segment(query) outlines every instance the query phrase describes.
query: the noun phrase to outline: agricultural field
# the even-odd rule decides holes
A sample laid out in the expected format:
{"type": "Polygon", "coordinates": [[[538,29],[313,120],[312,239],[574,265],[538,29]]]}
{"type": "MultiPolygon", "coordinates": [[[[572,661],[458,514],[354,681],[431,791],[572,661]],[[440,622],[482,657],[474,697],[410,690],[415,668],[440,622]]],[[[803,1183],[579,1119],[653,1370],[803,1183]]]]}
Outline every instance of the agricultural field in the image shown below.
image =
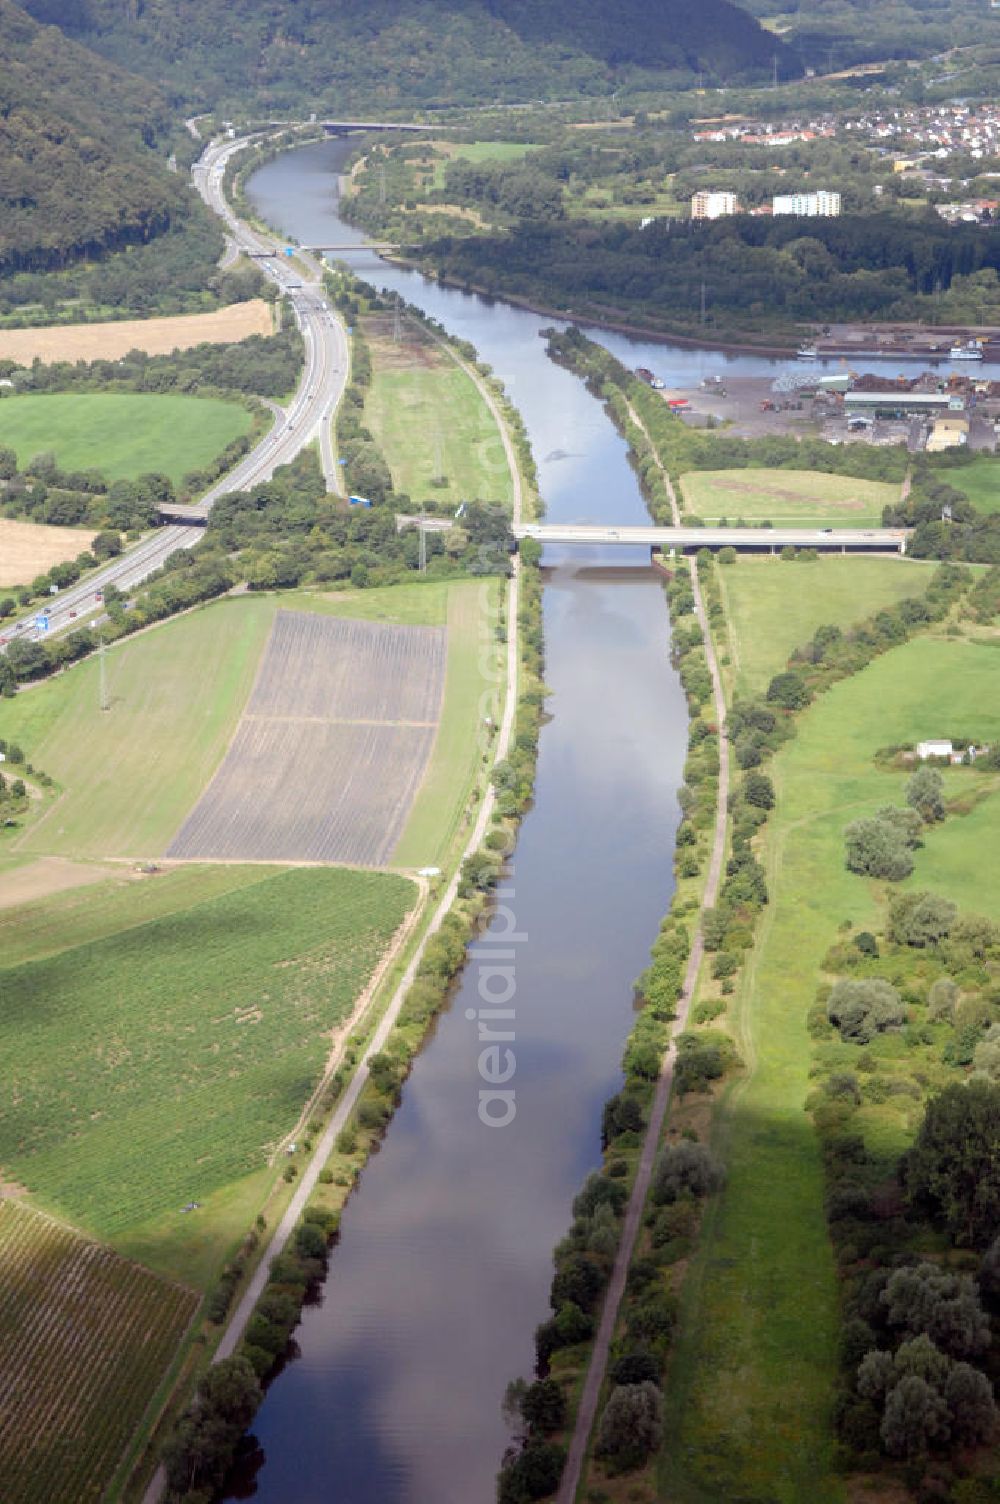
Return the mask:
{"type": "Polygon", "coordinates": [[[934,476],[964,494],[982,514],[994,514],[1000,511],[1000,459],[981,457],[968,464],[941,471],[934,476]]]}
{"type": "Polygon", "coordinates": [[[234,440],[250,431],[251,413],[238,404],[216,399],[170,394],[72,393],[17,396],[0,402],[0,444],[15,449],[21,468],[42,451],[53,453],[59,466],[66,470],[97,470],[109,479],[134,478],[145,473],[162,473],[178,484],[189,471],[203,468],[234,440]]]}
{"type": "Polygon", "coordinates": [[[0,717],[4,735],[21,744],[30,760],[56,780],[63,792],[26,831],[17,845],[20,852],[85,857],[160,856],[218,767],[248,697],[274,613],[273,599],[245,597],[177,618],[152,631],[120,642],[106,656],[110,710],[100,710],[98,662],[93,657],[4,704],[0,717]]]}
{"type": "MultiPolygon", "coordinates": [[[[1000,736],[995,651],[960,640],[924,637],[895,649],[825,694],[797,720],[797,734],[769,765],[779,801],[767,829],[764,853],[770,897],[756,947],[736,994],[737,1042],[751,1070],[732,1089],[717,1117],[716,1141],[728,1164],[728,1187],[709,1211],[684,1290],[682,1318],[671,1370],[667,1446],[661,1461],[661,1490],[680,1501],[717,1497],[834,1504],[843,1497],[830,1454],[838,1330],[838,1289],[824,1216],[824,1180],[817,1142],[805,1111],[813,1046],[805,1027],[826,952],[844,921],[858,929],[877,928],[875,887],[845,870],[842,832],[849,821],[901,798],[906,775],[877,766],[873,755],[882,747],[953,732],[993,740],[1000,736]]],[[[996,918],[1000,912],[1000,883],[980,858],[1000,829],[1000,795],[994,794],[970,813],[928,833],[911,881],[996,918]]],[[[984,777],[970,769],[946,773],[948,796],[984,777]]]]}
{"type": "MultiPolygon", "coordinates": [[[[115,1241],[159,1219],[166,1262],[174,1223],[197,1225],[200,1213],[181,1209],[259,1169],[299,1114],[327,1059],[333,1030],[344,1020],[417,897],[413,883],[395,875],[332,869],[231,869],[206,877],[207,893],[197,896],[198,876],[185,873],[167,899],[144,900],[162,911],[143,920],[120,894],[100,891],[98,918],[69,894],[55,901],[61,914],[22,916],[10,909],[2,917],[19,940],[21,960],[0,970],[0,1057],[8,1063],[0,1106],[0,1161],[6,1178],[24,1186],[44,1206],[98,1237],[115,1241]],[[66,920],[66,945],[54,931],[66,920]],[[34,920],[34,945],[26,944],[34,920]]],[[[149,889],[168,880],[149,878],[149,889]]],[[[155,1245],[146,1254],[156,1267],[155,1245]]]]}
{"type": "Polygon", "coordinates": [[[201,343],[226,343],[237,342],[255,335],[270,335],[273,331],[272,311],[268,303],[257,298],[202,314],[18,329],[0,329],[0,357],[28,367],[36,358],[46,363],[120,359],[136,348],[150,354],[165,354],[193,347],[201,343]]]}
{"type": "Polygon", "coordinates": [[[0,517],[0,588],[29,584],[37,575],[45,573],[54,565],[73,559],[89,549],[94,534],[93,530],[45,525],[0,517]]]}
{"type": "Polygon", "coordinates": [[[827,623],[851,624],[907,597],[923,595],[935,566],[906,558],[822,557],[808,564],[766,557],[740,556],[734,564],[718,568],[718,577],[727,614],[729,666],[723,669],[731,679],[737,696],[764,691],[773,675],[784,668],[790,654],[810,641],[818,627],[827,623]]]}
{"type": "Polygon", "coordinates": [[[373,381],[366,398],[365,418],[388,462],[396,492],[411,497],[415,504],[431,501],[457,507],[462,500],[495,501],[512,506],[511,478],[499,430],[473,381],[425,331],[409,322],[403,324],[403,337],[398,345],[392,338],[391,321],[373,315],[364,322],[373,360],[373,381]]]}
{"type": "Polygon", "coordinates": [[[166,1373],[199,1301],[194,1292],[162,1279],[19,1202],[0,1199],[0,1264],[4,1272],[0,1301],[0,1329],[5,1334],[0,1362],[0,1467],[4,1504],[50,1504],[63,1499],[78,1504],[103,1500],[125,1450],[166,1373]]]}
{"type": "Polygon", "coordinates": [[[767,519],[791,526],[881,527],[883,507],[898,500],[898,485],[818,472],[778,469],[750,468],[735,470],[692,472],[681,478],[682,510],[713,523],[724,517],[733,526],[741,517],[750,523],[767,519]]]}
{"type": "Polygon", "coordinates": [[[106,657],[110,711],[99,710],[99,665],[91,658],[2,705],[0,733],[21,744],[30,760],[57,780],[59,797],[47,796],[24,831],[12,833],[19,857],[57,855],[73,859],[162,856],[222,763],[248,700],[276,612],[285,604],[304,614],[448,629],[443,709],[429,765],[394,860],[401,865],[423,865],[440,857],[458,823],[480,761],[480,696],[496,686],[501,645],[495,641],[501,586],[494,580],[429,582],[338,594],[247,595],[218,602],[115,645],[106,657]]]}
{"type": "Polygon", "coordinates": [[[172,858],[335,861],[370,865],[385,865],[398,839],[433,746],[444,686],[446,651],[445,632],[432,627],[398,627],[280,611],[245,714],[223,764],[167,851],[172,858]]]}

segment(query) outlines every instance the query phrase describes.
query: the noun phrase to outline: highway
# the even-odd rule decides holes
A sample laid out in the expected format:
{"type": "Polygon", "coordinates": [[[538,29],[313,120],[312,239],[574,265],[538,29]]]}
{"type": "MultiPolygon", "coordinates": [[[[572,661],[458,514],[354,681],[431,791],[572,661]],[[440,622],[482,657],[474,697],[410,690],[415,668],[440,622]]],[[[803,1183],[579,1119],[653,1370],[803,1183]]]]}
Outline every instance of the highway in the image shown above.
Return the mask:
{"type": "Polygon", "coordinates": [[[288,298],[305,344],[305,365],[297,392],[262,441],[190,509],[201,525],[168,524],[81,581],[31,609],[25,617],[4,625],[0,645],[15,639],[42,640],[66,628],[84,625],[101,613],[103,592],[111,585],[128,592],[157,570],[176,549],[190,547],[204,536],[203,520],[220,494],[247,489],[270,478],[277,467],[288,463],[318,437],[327,489],[340,492],[342,484],[331,437],[331,423],[348,381],[349,355],[346,331],[336,312],[327,306],[320,263],[297,251],[297,262],[308,269],[305,277],[280,254],[281,242],[255,232],[235,216],[224,198],[223,183],[227,161],[247,144],[246,138],[210,144],[191,170],[196,188],[209,206],[222,219],[234,245],[257,258],[257,264],[288,298]],[[48,625],[43,629],[36,622],[44,610],[48,625]]]}
{"type": "Polygon", "coordinates": [[[517,539],[533,538],[541,543],[612,545],[636,545],[679,550],[732,547],[744,551],[776,551],[788,546],[830,552],[892,552],[902,554],[906,553],[907,533],[900,529],[828,529],[750,528],[636,526],[613,527],[587,524],[532,524],[514,525],[513,532],[517,539]]]}

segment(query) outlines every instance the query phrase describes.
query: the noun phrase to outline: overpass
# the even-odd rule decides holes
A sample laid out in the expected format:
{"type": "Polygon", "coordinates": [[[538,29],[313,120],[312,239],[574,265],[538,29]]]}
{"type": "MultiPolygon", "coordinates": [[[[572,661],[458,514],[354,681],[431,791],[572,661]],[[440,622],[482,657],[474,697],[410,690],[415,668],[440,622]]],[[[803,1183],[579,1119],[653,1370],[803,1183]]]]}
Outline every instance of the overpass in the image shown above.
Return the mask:
{"type": "Polygon", "coordinates": [[[340,135],[356,132],[400,132],[429,134],[434,127],[426,123],[349,120],[329,121],[325,120],[320,122],[324,131],[331,136],[340,135]]]}
{"type": "Polygon", "coordinates": [[[394,251],[399,249],[398,243],[361,241],[363,242],[344,242],[321,244],[313,244],[297,247],[307,253],[318,254],[340,252],[357,252],[366,251],[373,252],[394,251]]]}
{"type": "Polygon", "coordinates": [[[517,541],[531,537],[542,544],[645,546],[668,553],[730,547],[743,552],[774,553],[784,548],[813,549],[827,553],[905,553],[908,533],[900,529],[854,529],[820,530],[813,529],[632,526],[527,523],[515,525],[512,531],[517,541]]]}

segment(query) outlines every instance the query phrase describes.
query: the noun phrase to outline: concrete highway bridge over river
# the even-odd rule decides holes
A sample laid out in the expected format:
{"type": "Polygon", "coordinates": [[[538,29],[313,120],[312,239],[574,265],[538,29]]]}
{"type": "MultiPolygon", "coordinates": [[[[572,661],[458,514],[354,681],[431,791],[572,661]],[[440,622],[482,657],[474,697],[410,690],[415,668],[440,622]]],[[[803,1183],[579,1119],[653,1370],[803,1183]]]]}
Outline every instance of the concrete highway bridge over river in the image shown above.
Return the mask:
{"type": "Polygon", "coordinates": [[[786,547],[817,550],[827,553],[888,553],[905,554],[908,534],[903,529],[844,529],[830,530],[775,528],[628,526],[528,523],[515,526],[512,531],[518,541],[531,537],[540,543],[645,546],[664,553],[686,553],[706,548],[714,550],[730,547],[742,552],[775,553],[786,547]]]}
{"type": "MultiPolygon", "coordinates": [[[[901,529],[838,529],[694,527],[672,527],[651,525],[617,526],[577,523],[562,524],[523,523],[513,526],[513,535],[518,542],[531,538],[542,544],[643,546],[666,554],[695,552],[703,548],[715,550],[730,547],[742,552],[773,554],[786,547],[817,550],[825,553],[906,554],[908,531],[901,529]]],[[[396,519],[397,530],[418,526],[429,532],[445,532],[455,525],[455,519],[401,514],[396,519]]]]}

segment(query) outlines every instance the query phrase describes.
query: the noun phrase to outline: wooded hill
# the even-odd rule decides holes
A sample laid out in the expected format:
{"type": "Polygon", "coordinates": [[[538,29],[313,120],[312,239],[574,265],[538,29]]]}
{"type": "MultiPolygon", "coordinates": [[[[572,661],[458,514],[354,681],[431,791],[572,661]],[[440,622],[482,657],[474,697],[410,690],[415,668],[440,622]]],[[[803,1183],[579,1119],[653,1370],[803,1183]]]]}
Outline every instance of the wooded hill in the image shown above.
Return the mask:
{"type": "Polygon", "coordinates": [[[740,0],[747,10],[758,17],[768,17],[808,63],[822,72],[855,64],[893,59],[929,57],[956,47],[992,42],[1000,47],[1000,17],[991,16],[988,0],[740,0]]]}
{"type": "Polygon", "coordinates": [[[605,94],[626,82],[690,82],[694,73],[718,80],[770,76],[775,56],[783,76],[799,72],[796,57],[743,10],[725,0],[554,0],[267,0],[81,0],[26,0],[28,10],[129,69],[164,83],[179,106],[231,110],[251,106],[301,115],[305,108],[375,112],[414,105],[459,105],[605,94]]]}
{"type": "Polygon", "coordinates": [[[163,234],[192,211],[192,197],[183,179],[168,171],[163,143],[171,129],[169,107],[160,92],[68,39],[53,27],[40,25],[10,0],[0,0],[0,274],[60,267],[82,256],[95,256],[163,234]]]}

